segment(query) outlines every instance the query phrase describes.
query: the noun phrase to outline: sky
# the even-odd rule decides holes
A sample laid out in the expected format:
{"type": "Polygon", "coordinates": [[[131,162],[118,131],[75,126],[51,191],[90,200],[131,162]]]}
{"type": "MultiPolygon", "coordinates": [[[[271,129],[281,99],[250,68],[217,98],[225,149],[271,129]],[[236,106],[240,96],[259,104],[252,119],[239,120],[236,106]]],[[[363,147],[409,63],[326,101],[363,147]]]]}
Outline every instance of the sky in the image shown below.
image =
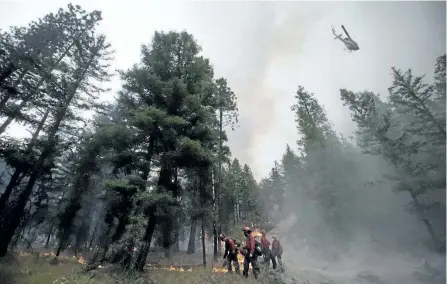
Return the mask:
{"type": "MultiPolygon", "coordinates": [[[[149,43],[155,31],[185,30],[194,35],[203,50],[203,55],[209,58],[214,67],[216,77],[225,77],[229,85],[238,97],[239,116],[239,128],[228,133],[232,155],[251,167],[256,179],[267,176],[275,160],[280,160],[287,144],[294,148],[299,137],[291,110],[298,85],[313,93],[326,109],[328,117],[337,132],[349,137],[355,129],[347,109],[343,107],[338,90],[344,88],[355,91],[371,90],[385,97],[392,80],[390,74],[392,66],[404,69],[412,68],[415,74],[427,74],[428,79],[432,78],[436,58],[446,52],[446,2],[381,2],[347,1],[341,2],[213,1],[125,0],[38,0],[0,0],[0,30],[15,25],[26,25],[30,22],[69,3],[78,4],[87,10],[97,9],[103,12],[103,21],[98,29],[107,36],[115,51],[114,69],[126,69],[140,60],[140,45],[149,43]],[[359,46],[359,51],[348,53],[340,41],[334,39],[331,29],[332,24],[340,34],[342,23],[359,46]]],[[[116,77],[111,84],[112,92],[106,94],[106,99],[112,100],[121,83],[116,77]]]]}

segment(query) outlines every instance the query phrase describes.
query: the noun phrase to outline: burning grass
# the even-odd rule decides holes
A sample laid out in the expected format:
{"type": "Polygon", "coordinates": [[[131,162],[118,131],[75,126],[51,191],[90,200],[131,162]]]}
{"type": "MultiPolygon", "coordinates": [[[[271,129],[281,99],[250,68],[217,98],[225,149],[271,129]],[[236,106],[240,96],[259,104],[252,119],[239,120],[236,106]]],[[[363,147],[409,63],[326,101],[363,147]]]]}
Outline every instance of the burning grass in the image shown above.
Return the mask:
{"type": "MultiPolygon", "coordinates": [[[[57,255],[53,252],[37,253],[24,252],[20,252],[16,254],[19,256],[25,257],[23,256],[34,256],[37,258],[45,258],[43,259],[50,257],[55,258],[56,256],[57,255]]],[[[82,256],[74,256],[70,257],[64,256],[59,256],[58,258],[60,262],[61,261],[66,262],[64,261],[72,262],[76,262],[80,264],[86,264],[86,262],[82,256]]]]}
{"type": "MultiPolygon", "coordinates": [[[[10,255],[0,260],[0,283],[11,284],[57,284],[62,283],[66,284],[77,283],[77,282],[70,282],[66,280],[71,278],[73,271],[80,266],[77,260],[72,258],[62,259],[60,265],[51,265],[50,263],[53,258],[32,254],[23,254],[21,255],[16,255],[12,256],[10,255]]],[[[78,282],[80,283],[90,283],[88,282],[78,282]]]]}
{"type": "Polygon", "coordinates": [[[215,273],[226,273],[228,272],[226,268],[222,268],[216,267],[209,269],[204,268],[200,265],[190,266],[192,265],[180,266],[169,266],[165,267],[159,266],[150,266],[150,265],[145,268],[145,270],[151,271],[155,271],[160,270],[164,271],[181,272],[181,273],[185,272],[189,273],[193,273],[199,270],[206,270],[211,271],[215,273]]]}
{"type": "Polygon", "coordinates": [[[20,253],[15,255],[10,255],[0,260],[0,283],[5,284],[119,284],[123,283],[130,284],[174,284],[217,283],[221,284],[226,283],[231,284],[246,283],[274,283],[263,277],[256,282],[250,274],[249,279],[245,279],[235,274],[231,275],[223,267],[205,268],[197,266],[165,267],[147,267],[146,272],[138,277],[133,277],[117,274],[115,269],[111,267],[106,267],[86,274],[81,272],[82,265],[86,262],[80,257],[75,257],[59,256],[57,264],[54,260],[54,254],[50,253],[20,253]]]}

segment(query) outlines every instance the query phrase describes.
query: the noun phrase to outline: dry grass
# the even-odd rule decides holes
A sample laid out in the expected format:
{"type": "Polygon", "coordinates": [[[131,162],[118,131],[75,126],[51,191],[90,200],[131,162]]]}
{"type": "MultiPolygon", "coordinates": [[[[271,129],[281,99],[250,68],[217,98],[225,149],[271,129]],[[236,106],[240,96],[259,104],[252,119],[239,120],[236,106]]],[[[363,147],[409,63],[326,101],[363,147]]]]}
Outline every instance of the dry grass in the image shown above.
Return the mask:
{"type": "Polygon", "coordinates": [[[38,257],[34,255],[27,255],[25,256],[9,256],[0,260],[0,283],[5,284],[116,284],[120,283],[133,284],[185,284],[189,283],[194,284],[210,283],[221,284],[225,283],[232,284],[244,283],[245,284],[255,283],[270,284],[278,284],[281,282],[273,281],[266,273],[255,280],[252,275],[247,279],[237,275],[231,275],[227,273],[217,273],[213,272],[209,269],[202,268],[189,272],[158,270],[152,270],[140,276],[118,274],[112,269],[98,269],[97,271],[86,273],[81,273],[82,266],[74,259],[67,258],[62,260],[57,264],[52,264],[51,257],[38,257]]]}
{"type": "Polygon", "coordinates": [[[28,255],[26,256],[8,256],[0,260],[0,283],[9,284],[54,284],[89,283],[97,283],[93,282],[75,282],[70,280],[75,276],[77,270],[79,270],[80,265],[78,264],[76,259],[71,260],[69,259],[62,259],[58,265],[51,265],[51,258],[39,258],[33,255],[28,255]]]}

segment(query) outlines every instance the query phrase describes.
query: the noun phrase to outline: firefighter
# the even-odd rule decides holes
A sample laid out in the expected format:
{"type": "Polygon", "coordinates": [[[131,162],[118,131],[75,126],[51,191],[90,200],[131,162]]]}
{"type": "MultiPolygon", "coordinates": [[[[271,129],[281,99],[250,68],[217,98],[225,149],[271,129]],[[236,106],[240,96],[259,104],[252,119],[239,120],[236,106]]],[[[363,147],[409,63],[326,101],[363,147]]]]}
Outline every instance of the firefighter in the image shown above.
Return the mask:
{"type": "Polygon", "coordinates": [[[243,255],[244,255],[244,263],[243,276],[247,278],[248,278],[248,273],[250,262],[251,264],[254,276],[257,280],[260,270],[257,265],[257,256],[255,252],[255,239],[250,228],[246,226],[246,227],[243,228],[244,235],[246,238],[243,255]]]}
{"type": "Polygon", "coordinates": [[[276,269],[277,265],[276,260],[273,256],[270,249],[270,243],[266,237],[266,234],[264,230],[262,230],[261,233],[261,243],[263,252],[264,260],[265,264],[266,262],[267,268],[270,264],[270,260],[271,261],[273,265],[273,269],[276,269]]]}
{"type": "Polygon", "coordinates": [[[228,272],[232,273],[232,261],[233,263],[235,268],[235,272],[240,275],[240,269],[237,257],[238,251],[236,247],[236,241],[232,239],[227,237],[223,234],[220,235],[220,239],[225,245],[225,251],[223,259],[226,261],[228,272]]]}
{"type": "Polygon", "coordinates": [[[272,258],[276,260],[276,257],[281,268],[283,268],[282,259],[281,254],[282,256],[283,250],[282,246],[281,244],[277,237],[278,236],[273,235],[272,238],[273,238],[272,247],[272,258]]]}

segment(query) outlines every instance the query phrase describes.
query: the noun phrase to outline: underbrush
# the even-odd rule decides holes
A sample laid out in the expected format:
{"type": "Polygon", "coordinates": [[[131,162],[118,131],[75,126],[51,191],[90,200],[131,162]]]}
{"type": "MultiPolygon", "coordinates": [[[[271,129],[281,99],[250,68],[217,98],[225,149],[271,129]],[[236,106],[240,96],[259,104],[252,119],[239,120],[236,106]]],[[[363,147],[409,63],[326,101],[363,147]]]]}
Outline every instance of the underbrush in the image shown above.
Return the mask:
{"type": "Polygon", "coordinates": [[[213,272],[208,269],[200,268],[190,272],[159,270],[150,270],[144,274],[130,273],[117,273],[118,270],[110,267],[99,269],[85,273],[82,272],[82,266],[74,258],[73,260],[67,259],[54,262],[52,257],[44,258],[31,255],[23,256],[12,256],[10,255],[0,260],[0,283],[5,284],[119,284],[123,283],[130,284],[195,284],[210,283],[221,284],[225,283],[232,284],[236,284],[240,283],[283,284],[267,273],[263,273],[258,280],[253,279],[252,275],[247,279],[237,275],[233,275],[226,273],[217,273],[213,272]]]}

